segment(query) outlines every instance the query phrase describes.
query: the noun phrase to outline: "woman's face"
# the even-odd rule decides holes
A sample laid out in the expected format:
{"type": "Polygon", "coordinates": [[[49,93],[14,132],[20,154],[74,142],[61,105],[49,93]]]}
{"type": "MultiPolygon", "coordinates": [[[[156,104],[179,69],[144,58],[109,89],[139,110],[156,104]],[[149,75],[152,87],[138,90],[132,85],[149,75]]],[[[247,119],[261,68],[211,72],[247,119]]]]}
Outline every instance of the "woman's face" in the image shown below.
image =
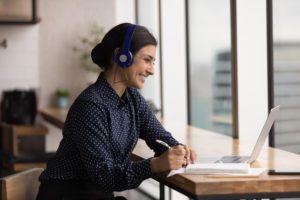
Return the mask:
{"type": "Polygon", "coordinates": [[[134,56],[132,65],[127,69],[128,71],[127,75],[128,77],[127,87],[132,87],[140,89],[143,87],[147,77],[154,74],[154,63],[156,59],[156,46],[152,45],[148,45],[139,50],[134,56]]]}

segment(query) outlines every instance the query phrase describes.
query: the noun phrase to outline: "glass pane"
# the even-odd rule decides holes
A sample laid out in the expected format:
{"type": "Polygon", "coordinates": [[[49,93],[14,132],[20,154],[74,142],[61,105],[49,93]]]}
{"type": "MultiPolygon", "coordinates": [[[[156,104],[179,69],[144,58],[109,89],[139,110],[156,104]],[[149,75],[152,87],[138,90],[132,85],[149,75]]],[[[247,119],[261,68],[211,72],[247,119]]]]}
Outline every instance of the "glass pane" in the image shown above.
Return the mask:
{"type": "Polygon", "coordinates": [[[32,20],[32,0],[1,0],[0,3],[0,21],[28,21],[32,20]]]}
{"type": "MultiPolygon", "coordinates": [[[[137,24],[147,27],[152,34],[154,35],[158,42],[158,45],[160,45],[159,30],[159,4],[158,0],[137,0],[137,24]]],[[[154,72],[155,72],[153,76],[148,77],[143,88],[141,89],[141,93],[147,101],[154,103],[152,105],[157,117],[160,118],[161,116],[161,109],[160,86],[160,70],[159,47],[157,47],[157,52],[155,64],[154,68],[154,72]]],[[[158,182],[150,179],[148,179],[142,183],[139,188],[147,193],[155,194],[159,194],[159,186],[158,182]]],[[[158,195],[156,198],[159,199],[158,195]]]]}
{"type": "Polygon", "coordinates": [[[189,18],[189,52],[190,72],[189,76],[190,86],[190,113],[191,125],[211,130],[229,135],[232,135],[231,80],[231,55],[230,8],[230,0],[188,0],[189,18]]]}
{"type": "MultiPolygon", "coordinates": [[[[137,2],[137,23],[144,26],[148,28],[150,32],[154,35],[157,40],[160,46],[159,35],[159,4],[158,0],[151,0],[153,1],[145,0],[140,0],[138,1],[137,2]]],[[[160,115],[161,106],[160,83],[160,57],[159,46],[157,48],[157,52],[155,64],[154,69],[154,76],[150,76],[147,80],[144,87],[141,91],[142,95],[144,96],[146,100],[150,101],[154,104],[149,104],[153,106],[154,106],[154,111],[156,111],[158,118],[160,115]]]]}
{"type": "Polygon", "coordinates": [[[280,117],[275,124],[275,146],[282,149],[293,152],[300,153],[300,20],[299,22],[300,14],[300,1],[296,0],[273,0],[273,33],[274,41],[273,45],[274,57],[274,105],[281,105],[280,117]]]}

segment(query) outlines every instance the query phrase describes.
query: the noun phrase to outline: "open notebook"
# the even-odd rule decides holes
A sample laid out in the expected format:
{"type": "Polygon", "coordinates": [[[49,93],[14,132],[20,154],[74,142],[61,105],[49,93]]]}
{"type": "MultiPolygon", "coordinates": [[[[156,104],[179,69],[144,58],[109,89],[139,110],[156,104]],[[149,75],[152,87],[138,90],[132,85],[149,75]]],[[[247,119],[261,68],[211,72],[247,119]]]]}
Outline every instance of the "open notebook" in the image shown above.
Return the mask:
{"type": "Polygon", "coordinates": [[[198,163],[196,164],[191,164],[184,168],[181,168],[177,170],[172,170],[168,175],[168,177],[178,174],[191,174],[208,175],[214,177],[256,177],[263,173],[266,169],[267,168],[250,168],[250,165],[247,163],[198,163]]]}
{"type": "Polygon", "coordinates": [[[191,164],[186,167],[184,171],[185,173],[192,174],[205,174],[224,173],[248,173],[248,171],[250,167],[250,165],[245,163],[237,163],[239,164],[233,163],[223,163],[225,164],[219,163],[215,163],[211,164],[209,163],[205,163],[203,164],[200,163],[196,164],[191,164]]]}

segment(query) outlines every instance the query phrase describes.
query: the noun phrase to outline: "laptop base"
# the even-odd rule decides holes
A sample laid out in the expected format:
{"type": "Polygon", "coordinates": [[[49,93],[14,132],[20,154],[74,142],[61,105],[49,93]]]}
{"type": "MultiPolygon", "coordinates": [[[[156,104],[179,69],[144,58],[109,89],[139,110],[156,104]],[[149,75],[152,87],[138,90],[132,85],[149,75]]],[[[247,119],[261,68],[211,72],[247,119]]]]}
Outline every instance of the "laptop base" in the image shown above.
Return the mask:
{"type": "Polygon", "coordinates": [[[248,162],[250,158],[250,156],[224,156],[222,157],[214,163],[248,163],[248,162]]]}

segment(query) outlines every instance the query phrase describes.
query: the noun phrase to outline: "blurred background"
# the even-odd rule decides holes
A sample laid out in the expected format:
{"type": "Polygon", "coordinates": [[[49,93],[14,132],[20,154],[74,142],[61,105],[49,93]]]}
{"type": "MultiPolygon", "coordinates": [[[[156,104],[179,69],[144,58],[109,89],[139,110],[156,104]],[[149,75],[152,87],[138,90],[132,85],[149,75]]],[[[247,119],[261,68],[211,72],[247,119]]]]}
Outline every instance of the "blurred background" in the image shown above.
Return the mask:
{"type": "MultiPolygon", "coordinates": [[[[174,121],[217,132],[236,138],[256,139],[270,109],[276,105],[281,105],[280,116],[272,130],[268,145],[300,154],[300,23],[299,19],[300,1],[292,0],[122,0],[0,0],[0,81],[1,121],[16,128],[16,126],[33,126],[32,132],[37,132],[41,134],[32,139],[24,138],[22,148],[29,155],[33,152],[38,154],[55,152],[61,139],[61,129],[57,128],[40,117],[39,110],[46,108],[56,108],[67,110],[79,93],[89,85],[95,81],[100,71],[90,60],[89,54],[94,45],[98,43],[107,30],[120,23],[129,22],[144,25],[153,33],[159,42],[154,76],[148,79],[144,88],[140,91],[149,102],[159,118],[169,121],[174,121]],[[34,142],[40,148],[28,149],[34,142]]],[[[158,198],[158,185],[154,180],[142,183],[141,190],[148,194],[148,198],[158,198]]],[[[166,196],[171,199],[183,199],[181,195],[171,191],[166,196]]]]}

